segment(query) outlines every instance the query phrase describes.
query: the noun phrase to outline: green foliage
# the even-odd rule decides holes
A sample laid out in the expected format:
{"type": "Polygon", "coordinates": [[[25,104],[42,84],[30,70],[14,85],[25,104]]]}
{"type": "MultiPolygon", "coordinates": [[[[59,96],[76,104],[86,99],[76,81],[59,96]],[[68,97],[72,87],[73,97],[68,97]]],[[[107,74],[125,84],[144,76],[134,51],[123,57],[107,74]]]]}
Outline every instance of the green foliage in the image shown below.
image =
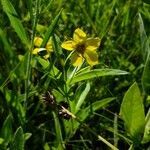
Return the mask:
{"type": "Polygon", "coordinates": [[[113,75],[124,75],[128,73],[125,71],[118,70],[112,69],[93,69],[95,70],[90,70],[86,72],[82,73],[82,71],[79,75],[79,73],[75,76],[74,77],[71,81],[69,79],[68,83],[69,81],[69,84],[73,84],[80,81],[91,79],[97,77],[113,75]]]}
{"type": "Polygon", "coordinates": [[[55,113],[53,113],[55,123],[56,137],[56,146],[55,144],[56,149],[64,149],[63,140],[62,136],[61,127],[58,119],[55,113]]]}
{"type": "Polygon", "coordinates": [[[8,116],[7,116],[6,120],[5,120],[1,129],[1,131],[0,135],[4,140],[6,144],[6,145],[11,141],[12,137],[12,116],[10,115],[8,116]]]}
{"type": "Polygon", "coordinates": [[[48,28],[46,34],[45,32],[45,37],[42,43],[41,47],[45,47],[45,46],[53,32],[56,27],[58,21],[62,11],[61,9],[60,11],[56,17],[54,19],[51,24],[48,28]]]}
{"type": "Polygon", "coordinates": [[[124,1],[110,0],[83,0],[77,1],[55,0],[0,0],[0,85],[0,150],[12,149],[16,150],[31,149],[31,144],[33,150],[42,149],[46,150],[81,149],[108,149],[108,147],[114,149],[149,149],[150,135],[150,113],[149,108],[150,104],[149,100],[150,88],[150,50],[149,46],[150,36],[150,30],[149,26],[150,20],[150,6],[148,0],[133,1],[129,0],[124,1]],[[101,39],[101,44],[97,49],[99,64],[92,67],[85,62],[80,66],[74,67],[70,60],[74,51],[70,52],[61,47],[62,42],[70,40],[76,28],[80,28],[87,33],[87,37],[97,37],[101,39]],[[43,38],[40,48],[46,49],[47,43],[51,38],[52,42],[53,51],[48,59],[44,59],[44,57],[39,55],[33,55],[32,52],[35,47],[34,38],[39,37],[43,38]],[[119,117],[119,110],[121,115],[119,117]]]}
{"type": "Polygon", "coordinates": [[[18,16],[16,11],[15,10],[13,6],[9,0],[1,0],[1,1],[3,8],[3,9],[7,15],[11,23],[11,24],[15,31],[18,35],[21,40],[28,48],[29,45],[27,44],[29,44],[27,36],[24,28],[21,22],[21,21],[18,16]]]}
{"type": "Polygon", "coordinates": [[[78,114],[81,119],[81,120],[85,120],[89,115],[92,110],[93,112],[108,105],[108,103],[109,103],[115,99],[116,98],[105,98],[107,99],[97,100],[97,101],[93,103],[89,106],[79,111],[78,114]]]}
{"type": "Polygon", "coordinates": [[[77,100],[74,100],[75,104],[75,113],[78,111],[86,98],[86,97],[90,90],[90,83],[87,83],[84,90],[82,92],[81,89],[82,91],[81,87],[78,94],[80,96],[75,99],[77,100]]]}
{"type": "Polygon", "coordinates": [[[145,60],[145,65],[142,77],[142,81],[143,87],[146,93],[150,94],[150,81],[149,77],[150,71],[150,52],[149,43],[144,27],[143,21],[140,14],[139,15],[139,20],[140,28],[141,44],[142,51],[144,62],[145,60]]]}
{"type": "Polygon", "coordinates": [[[20,150],[24,150],[24,137],[23,130],[20,126],[16,131],[14,135],[13,141],[11,142],[13,143],[11,147],[12,150],[17,150],[15,149],[20,150]]]}
{"type": "Polygon", "coordinates": [[[134,83],[128,90],[125,95],[123,99],[123,101],[121,105],[120,115],[121,115],[125,123],[125,124],[127,131],[133,139],[134,140],[140,140],[137,142],[140,142],[141,137],[141,133],[142,135],[145,124],[145,118],[144,111],[143,100],[139,89],[137,83],[134,83]]]}
{"type": "Polygon", "coordinates": [[[145,120],[146,124],[145,127],[144,134],[143,138],[142,143],[146,143],[150,141],[150,110],[149,110],[146,117],[146,122],[145,120]]]}

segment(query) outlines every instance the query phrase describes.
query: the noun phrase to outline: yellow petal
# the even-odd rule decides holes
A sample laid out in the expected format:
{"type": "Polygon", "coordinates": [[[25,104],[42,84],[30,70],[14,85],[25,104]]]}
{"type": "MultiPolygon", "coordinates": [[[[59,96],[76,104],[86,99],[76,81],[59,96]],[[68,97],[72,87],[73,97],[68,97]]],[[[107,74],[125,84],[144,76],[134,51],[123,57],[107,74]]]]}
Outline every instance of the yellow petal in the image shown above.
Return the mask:
{"type": "Polygon", "coordinates": [[[86,33],[79,28],[77,28],[74,32],[73,36],[73,40],[77,43],[81,43],[85,41],[86,39],[86,33]]]}
{"type": "Polygon", "coordinates": [[[82,56],[76,53],[74,53],[71,57],[71,62],[73,65],[74,66],[79,66],[83,63],[84,59],[82,56]]]}
{"type": "Polygon", "coordinates": [[[75,42],[71,40],[69,41],[63,42],[61,45],[61,47],[65,49],[70,51],[74,50],[75,46],[75,42]]]}
{"type": "Polygon", "coordinates": [[[36,47],[40,47],[43,41],[44,40],[40,37],[35,37],[34,40],[34,44],[36,47]]]}
{"type": "Polygon", "coordinates": [[[52,42],[50,40],[46,45],[46,47],[45,47],[47,51],[52,52],[53,51],[52,42]]]}
{"type": "Polygon", "coordinates": [[[50,57],[50,53],[46,54],[44,57],[43,55],[44,59],[48,59],[50,57]]]}
{"type": "Polygon", "coordinates": [[[32,52],[32,54],[36,54],[34,55],[38,54],[40,48],[35,48],[32,52]]]}
{"type": "Polygon", "coordinates": [[[50,55],[50,53],[44,48],[35,48],[32,52],[32,54],[38,55],[47,59],[50,55]]]}
{"type": "Polygon", "coordinates": [[[100,43],[100,39],[98,38],[88,38],[86,41],[86,48],[87,50],[91,50],[91,51],[95,50],[99,47],[100,43]]]}
{"type": "Polygon", "coordinates": [[[85,51],[84,56],[89,65],[93,66],[97,64],[98,64],[98,55],[96,51],[85,51]]]}

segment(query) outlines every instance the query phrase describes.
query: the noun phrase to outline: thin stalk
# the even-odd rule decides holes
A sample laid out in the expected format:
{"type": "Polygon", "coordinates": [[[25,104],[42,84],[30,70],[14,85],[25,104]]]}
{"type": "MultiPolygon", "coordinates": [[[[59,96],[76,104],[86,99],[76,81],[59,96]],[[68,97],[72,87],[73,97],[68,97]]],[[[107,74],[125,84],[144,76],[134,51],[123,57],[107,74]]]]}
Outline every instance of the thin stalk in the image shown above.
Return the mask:
{"type": "Polygon", "coordinates": [[[119,149],[110,143],[105,139],[101,136],[99,135],[94,131],[86,124],[84,123],[78,118],[67,109],[62,106],[63,112],[65,112],[66,113],[74,119],[82,125],[80,126],[83,126],[85,128],[94,135],[101,141],[104,143],[113,150],[119,150],[119,149]]]}
{"type": "Polygon", "coordinates": [[[118,131],[118,119],[117,114],[115,114],[114,119],[114,146],[117,147],[119,138],[118,137],[118,133],[117,135],[118,131]]]}
{"type": "Polygon", "coordinates": [[[9,74],[7,78],[5,80],[0,87],[0,89],[3,89],[9,82],[9,80],[11,76],[18,67],[19,66],[21,62],[19,62],[15,67],[9,74]]]}
{"type": "Polygon", "coordinates": [[[34,47],[34,38],[36,30],[36,28],[38,17],[40,4],[40,0],[36,0],[35,11],[35,13],[33,19],[32,31],[31,38],[31,45],[27,60],[27,66],[26,73],[25,88],[25,95],[24,106],[26,110],[27,106],[27,101],[29,92],[30,80],[31,71],[31,67],[30,63],[31,65],[32,55],[32,51],[34,47]]]}
{"type": "MultiPolygon", "coordinates": [[[[33,13],[32,6],[33,0],[27,0],[27,4],[30,14],[30,18],[33,18],[33,13]]],[[[31,20],[32,22],[33,24],[33,20],[31,20]]]]}
{"type": "Polygon", "coordinates": [[[98,135],[97,137],[99,137],[97,138],[103,142],[113,150],[120,150],[114,146],[102,137],[103,136],[98,135]]]}

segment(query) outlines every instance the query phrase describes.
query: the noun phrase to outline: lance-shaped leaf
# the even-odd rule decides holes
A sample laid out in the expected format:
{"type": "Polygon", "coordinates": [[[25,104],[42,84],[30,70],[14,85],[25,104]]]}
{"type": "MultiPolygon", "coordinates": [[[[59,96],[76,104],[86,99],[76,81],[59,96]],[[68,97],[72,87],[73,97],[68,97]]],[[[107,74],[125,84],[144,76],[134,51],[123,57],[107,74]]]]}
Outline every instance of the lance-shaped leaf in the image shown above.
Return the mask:
{"type": "Polygon", "coordinates": [[[7,15],[9,19],[12,26],[19,37],[24,44],[28,46],[29,43],[28,40],[25,30],[21,22],[15,9],[12,4],[9,0],[1,0],[1,1],[3,8],[4,11],[7,15]]]}
{"type": "Polygon", "coordinates": [[[14,150],[24,150],[24,146],[25,142],[24,135],[22,127],[19,127],[16,131],[14,135],[13,144],[11,145],[11,149],[14,150]]]}
{"type": "Polygon", "coordinates": [[[140,91],[138,86],[137,83],[134,83],[128,90],[125,95],[122,102],[121,107],[120,114],[123,120],[124,120],[125,126],[127,130],[127,131],[134,140],[139,141],[143,132],[145,123],[145,119],[144,108],[142,99],[140,91]]]}
{"type": "Polygon", "coordinates": [[[139,15],[139,19],[138,17],[139,24],[139,28],[141,40],[141,51],[142,49],[143,59],[145,64],[142,77],[142,83],[144,91],[148,94],[150,94],[150,76],[149,78],[150,70],[150,52],[149,41],[147,36],[145,30],[142,18],[140,14],[139,15]]]}
{"type": "Polygon", "coordinates": [[[57,15],[52,21],[52,22],[48,28],[46,34],[45,32],[45,37],[42,43],[41,47],[45,47],[45,46],[53,32],[57,25],[57,23],[61,14],[62,10],[62,8],[59,13],[57,15]]]}
{"type": "Polygon", "coordinates": [[[95,70],[90,70],[86,72],[81,73],[83,72],[76,74],[78,75],[73,76],[75,77],[71,79],[68,79],[67,83],[69,84],[73,84],[77,82],[90,79],[103,76],[107,76],[120,75],[124,75],[128,74],[128,72],[120,70],[114,69],[93,69],[95,70]]]}

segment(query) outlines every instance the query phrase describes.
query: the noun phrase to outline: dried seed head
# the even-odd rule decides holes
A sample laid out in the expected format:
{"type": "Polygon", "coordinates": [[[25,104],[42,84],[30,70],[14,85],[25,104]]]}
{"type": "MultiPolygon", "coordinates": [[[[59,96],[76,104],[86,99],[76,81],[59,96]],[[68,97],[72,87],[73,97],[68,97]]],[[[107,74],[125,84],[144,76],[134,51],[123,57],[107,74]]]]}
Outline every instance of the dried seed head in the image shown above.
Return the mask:
{"type": "Polygon", "coordinates": [[[47,105],[51,107],[52,109],[56,109],[57,103],[56,105],[56,100],[54,96],[55,95],[51,95],[53,94],[49,91],[48,91],[42,96],[44,101],[46,104],[47,105]]]}

